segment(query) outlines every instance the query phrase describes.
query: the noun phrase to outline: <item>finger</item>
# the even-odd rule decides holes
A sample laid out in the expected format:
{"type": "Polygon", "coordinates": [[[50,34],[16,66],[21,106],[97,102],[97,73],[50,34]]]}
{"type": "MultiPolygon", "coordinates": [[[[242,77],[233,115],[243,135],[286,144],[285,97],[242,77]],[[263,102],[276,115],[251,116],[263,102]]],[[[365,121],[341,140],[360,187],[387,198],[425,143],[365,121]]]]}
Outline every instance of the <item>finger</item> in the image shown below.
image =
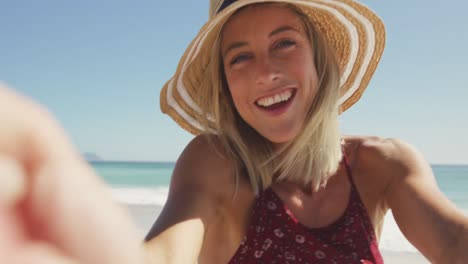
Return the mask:
{"type": "Polygon", "coordinates": [[[0,203],[0,263],[11,263],[5,260],[7,257],[12,255],[12,253],[21,248],[29,239],[24,225],[21,217],[16,208],[12,207],[5,207],[0,203]]]}
{"type": "Polygon", "coordinates": [[[47,244],[43,243],[35,243],[22,248],[16,250],[10,253],[6,263],[13,264],[35,264],[39,263],[50,264],[78,264],[77,260],[70,258],[72,257],[67,256],[55,248],[47,244]]]}
{"type": "Polygon", "coordinates": [[[32,207],[39,227],[43,227],[38,233],[47,229],[47,233],[42,235],[46,240],[62,246],[61,249],[73,256],[77,256],[84,263],[142,263],[143,254],[138,233],[129,216],[113,199],[110,189],[106,188],[89,167],[84,163],[58,163],[45,166],[35,177],[35,189],[31,201],[35,203],[32,207]]]}
{"type": "Polygon", "coordinates": [[[0,154],[0,203],[5,207],[9,207],[14,205],[25,196],[26,188],[26,184],[25,173],[23,168],[19,162],[12,158],[0,154]]]}
{"type": "Polygon", "coordinates": [[[15,92],[0,82],[0,153],[11,156],[22,162],[25,166],[27,171],[33,171],[37,165],[42,163],[46,160],[57,159],[62,160],[76,157],[76,152],[66,136],[64,132],[52,116],[47,110],[27,97],[15,92]]]}
{"type": "Polygon", "coordinates": [[[11,249],[17,247],[26,237],[26,232],[22,220],[17,211],[19,201],[23,199],[26,189],[25,176],[22,168],[18,163],[18,162],[8,157],[0,155],[0,252],[0,256],[4,256],[2,252],[9,253],[11,249]]]}

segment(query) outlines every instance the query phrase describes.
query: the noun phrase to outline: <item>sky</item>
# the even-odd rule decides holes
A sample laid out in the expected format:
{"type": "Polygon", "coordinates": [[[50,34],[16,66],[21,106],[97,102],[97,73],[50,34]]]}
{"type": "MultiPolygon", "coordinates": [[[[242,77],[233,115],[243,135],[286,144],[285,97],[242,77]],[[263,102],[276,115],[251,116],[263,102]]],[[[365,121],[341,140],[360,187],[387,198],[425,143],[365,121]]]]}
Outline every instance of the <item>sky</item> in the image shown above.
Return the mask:
{"type": "MultiPolygon", "coordinates": [[[[175,161],[192,137],[159,110],[159,90],[175,71],[179,59],[200,28],[208,19],[208,0],[160,1],[83,0],[79,1],[54,0],[30,1],[22,0],[12,1],[0,0],[0,79],[19,92],[27,95],[48,108],[66,130],[70,138],[81,152],[92,152],[108,160],[149,161],[175,161]]],[[[468,15],[468,2],[463,0],[433,1],[413,0],[363,1],[385,21],[387,37],[386,46],[381,62],[361,100],[339,118],[342,133],[398,138],[408,142],[421,151],[429,162],[437,164],[468,164],[468,15]]]]}

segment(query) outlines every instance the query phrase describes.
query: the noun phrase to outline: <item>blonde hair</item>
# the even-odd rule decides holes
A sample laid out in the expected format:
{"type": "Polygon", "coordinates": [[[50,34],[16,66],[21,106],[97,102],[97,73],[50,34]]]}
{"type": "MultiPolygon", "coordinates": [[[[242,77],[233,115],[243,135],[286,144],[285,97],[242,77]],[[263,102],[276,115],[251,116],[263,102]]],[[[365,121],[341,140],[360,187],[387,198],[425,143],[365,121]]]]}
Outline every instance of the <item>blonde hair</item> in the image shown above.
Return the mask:
{"type": "Polygon", "coordinates": [[[199,96],[203,99],[201,109],[203,113],[202,123],[207,131],[211,129],[217,130],[217,136],[224,148],[222,152],[237,163],[236,179],[246,174],[249,178],[251,186],[256,194],[270,186],[273,181],[290,181],[302,184],[312,183],[313,190],[316,191],[327,182],[328,178],[336,171],[342,158],[341,145],[341,137],[338,124],[339,75],[338,65],[335,55],[322,36],[320,32],[316,30],[305,13],[299,8],[291,4],[278,4],[294,11],[303,22],[312,46],[318,78],[318,91],[307,113],[302,131],[292,140],[279,149],[274,150],[271,142],[262,136],[243,120],[236,109],[229,91],[224,72],[221,58],[220,45],[222,36],[219,34],[212,50],[205,77],[202,82],[208,82],[201,84],[211,88],[200,92],[199,96]],[[210,127],[210,117],[214,119],[215,127],[210,127]]]}

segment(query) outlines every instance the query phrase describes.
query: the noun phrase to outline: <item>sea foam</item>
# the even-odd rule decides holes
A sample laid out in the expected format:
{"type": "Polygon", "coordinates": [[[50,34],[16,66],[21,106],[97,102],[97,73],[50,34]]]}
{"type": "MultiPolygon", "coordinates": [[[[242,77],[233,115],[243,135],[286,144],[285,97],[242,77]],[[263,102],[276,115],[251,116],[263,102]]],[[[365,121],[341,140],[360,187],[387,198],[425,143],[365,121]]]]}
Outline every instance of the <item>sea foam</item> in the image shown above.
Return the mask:
{"type": "Polygon", "coordinates": [[[114,187],[112,190],[115,199],[120,203],[130,205],[151,205],[164,206],[165,202],[166,202],[169,188],[167,187],[144,188],[118,187],[114,187]]]}

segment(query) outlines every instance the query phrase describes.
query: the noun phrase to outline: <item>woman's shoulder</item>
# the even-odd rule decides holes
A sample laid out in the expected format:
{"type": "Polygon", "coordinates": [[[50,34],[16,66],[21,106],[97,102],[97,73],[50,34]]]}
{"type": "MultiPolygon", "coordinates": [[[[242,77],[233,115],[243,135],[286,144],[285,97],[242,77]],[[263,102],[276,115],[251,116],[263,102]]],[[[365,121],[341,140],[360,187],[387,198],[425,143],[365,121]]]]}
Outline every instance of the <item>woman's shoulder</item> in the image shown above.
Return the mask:
{"type": "Polygon", "coordinates": [[[385,138],[374,136],[344,136],[345,144],[345,148],[347,152],[351,152],[355,160],[354,162],[363,166],[378,167],[387,168],[396,168],[411,167],[425,161],[420,152],[410,144],[400,139],[394,138],[385,138]]]}
{"type": "Polygon", "coordinates": [[[181,154],[177,162],[184,162],[193,161],[197,162],[197,168],[200,165],[212,165],[214,166],[219,165],[223,165],[228,167],[233,166],[233,162],[229,159],[228,159],[223,147],[220,139],[215,135],[206,134],[202,134],[195,137],[189,142],[181,154]]]}
{"type": "Polygon", "coordinates": [[[222,146],[221,142],[217,136],[213,135],[199,135],[190,141],[181,154],[176,163],[173,174],[171,186],[182,186],[196,190],[203,191],[216,195],[226,195],[231,189],[234,190],[235,186],[236,163],[229,157],[222,146]]]}
{"type": "Polygon", "coordinates": [[[370,215],[374,222],[379,222],[390,207],[389,202],[389,198],[393,192],[389,191],[401,188],[407,182],[416,182],[412,179],[418,178],[417,181],[422,182],[431,181],[431,171],[430,167],[419,152],[411,145],[399,139],[393,138],[385,138],[373,136],[346,136],[344,139],[344,152],[350,166],[354,181],[370,215]],[[408,181],[411,176],[412,181],[408,181]]]}
{"type": "Polygon", "coordinates": [[[350,162],[355,170],[366,176],[367,180],[370,180],[369,177],[376,178],[382,184],[386,186],[396,179],[401,179],[401,177],[408,177],[412,175],[419,175],[430,170],[430,166],[421,153],[414,147],[408,143],[400,139],[394,138],[385,138],[374,136],[344,136],[345,146],[345,153],[351,157],[350,162]]]}

